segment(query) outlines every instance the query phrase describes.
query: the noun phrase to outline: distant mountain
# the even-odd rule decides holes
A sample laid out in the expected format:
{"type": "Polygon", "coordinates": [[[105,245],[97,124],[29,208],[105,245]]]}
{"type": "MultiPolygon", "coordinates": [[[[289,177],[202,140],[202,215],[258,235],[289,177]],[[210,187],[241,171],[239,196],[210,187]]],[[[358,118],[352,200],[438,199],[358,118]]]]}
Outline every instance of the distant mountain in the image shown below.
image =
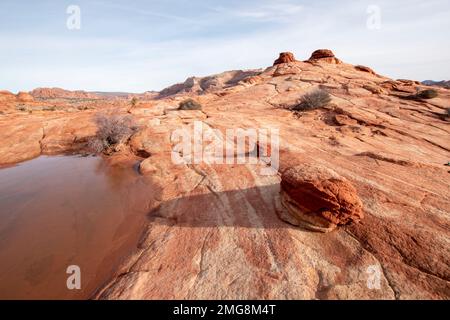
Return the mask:
{"type": "Polygon", "coordinates": [[[428,86],[437,86],[450,89],[450,81],[441,81],[426,80],[421,83],[428,86]]]}
{"type": "Polygon", "coordinates": [[[157,92],[148,91],[143,93],[114,92],[91,92],[79,90],[75,91],[72,91],[59,88],[38,88],[33,90],[29,93],[32,97],[40,99],[130,99],[134,97],[139,98],[149,99],[157,95],[157,92]]]}
{"type": "Polygon", "coordinates": [[[71,91],[59,88],[38,88],[33,90],[29,93],[32,97],[40,99],[55,99],[59,98],[70,99],[99,99],[96,95],[85,91],[79,90],[75,91],[71,91]]]}

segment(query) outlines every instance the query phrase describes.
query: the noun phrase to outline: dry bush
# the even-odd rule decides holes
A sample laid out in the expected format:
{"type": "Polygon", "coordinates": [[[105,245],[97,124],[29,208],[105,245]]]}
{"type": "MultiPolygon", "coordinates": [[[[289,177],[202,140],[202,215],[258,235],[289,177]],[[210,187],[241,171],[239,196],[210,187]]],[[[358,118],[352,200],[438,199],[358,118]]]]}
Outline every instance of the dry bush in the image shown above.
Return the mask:
{"type": "Polygon", "coordinates": [[[97,114],[95,117],[95,122],[97,126],[97,131],[95,136],[89,141],[88,146],[90,150],[95,153],[112,153],[118,145],[126,143],[129,139],[138,129],[138,127],[131,115],[105,114],[97,114]]]}
{"type": "Polygon", "coordinates": [[[424,90],[420,91],[413,95],[409,96],[410,99],[417,100],[423,100],[432,99],[438,97],[438,93],[436,90],[430,89],[426,89],[428,90],[424,90]]]}
{"type": "Polygon", "coordinates": [[[192,99],[188,99],[181,102],[180,102],[178,110],[200,110],[202,109],[202,105],[196,101],[192,99]]]}
{"type": "Polygon", "coordinates": [[[296,111],[307,111],[316,109],[321,108],[327,105],[331,102],[331,97],[329,93],[320,89],[318,89],[311,92],[307,93],[301,98],[299,103],[291,108],[291,110],[296,111]]]}

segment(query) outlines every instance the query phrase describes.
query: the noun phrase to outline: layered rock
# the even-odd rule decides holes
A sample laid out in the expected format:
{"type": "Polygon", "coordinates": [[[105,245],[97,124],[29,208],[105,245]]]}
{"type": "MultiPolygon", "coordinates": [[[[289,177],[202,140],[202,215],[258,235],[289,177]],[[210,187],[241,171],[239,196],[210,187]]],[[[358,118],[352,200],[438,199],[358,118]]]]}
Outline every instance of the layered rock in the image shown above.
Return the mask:
{"type": "Polygon", "coordinates": [[[312,164],[304,164],[288,169],[283,173],[281,183],[281,200],[283,205],[291,216],[290,222],[310,229],[325,232],[333,231],[337,226],[359,221],[363,217],[362,204],[354,187],[345,179],[332,170],[312,164]]]}
{"type": "Polygon", "coordinates": [[[273,64],[274,66],[277,65],[286,63],[295,62],[296,60],[293,53],[289,52],[282,52],[281,54],[280,52],[279,58],[275,60],[273,64]]]}
{"type": "Polygon", "coordinates": [[[332,64],[341,64],[342,62],[338,59],[337,59],[332,51],[328,49],[319,49],[315,51],[314,51],[308,61],[311,62],[324,62],[332,64]]]}
{"type": "MultiPolygon", "coordinates": [[[[448,122],[443,116],[450,100],[450,90],[437,88],[439,95],[436,99],[419,102],[402,98],[403,91],[427,88],[414,82],[402,82],[360,71],[350,64],[328,64],[325,57],[325,64],[298,62],[281,64],[235,82],[243,74],[231,72],[221,76],[211,76],[198,96],[193,92],[173,91],[177,97],[160,97],[152,101],[140,102],[138,109],[130,110],[142,126],[142,131],[129,140],[130,155],[141,157],[140,171],[156,186],[151,196],[158,200],[154,203],[148,200],[148,223],[135,252],[131,253],[115,276],[92,297],[103,299],[407,299],[448,299],[450,255],[448,251],[450,202],[447,164],[450,150],[448,122]],[[174,131],[185,128],[192,134],[194,121],[200,121],[223,134],[230,128],[279,129],[280,165],[284,183],[279,175],[267,176],[260,174],[266,164],[212,163],[208,162],[175,164],[171,158],[173,152],[185,155],[183,149],[170,139],[174,131]],[[302,113],[299,118],[280,106],[293,106],[306,92],[322,87],[334,97],[332,106],[302,113]],[[184,95],[201,100],[203,111],[176,111],[184,95]],[[379,270],[379,287],[368,288],[368,271],[379,270]],[[295,175],[298,166],[308,162],[308,168],[297,172],[311,171],[309,181],[304,173],[295,175]],[[314,232],[290,224],[305,225],[320,231],[336,230],[328,233],[314,232]],[[361,215],[356,194],[364,209],[364,219],[361,215]],[[288,208],[280,203],[283,196],[288,208]]],[[[86,127],[95,111],[0,114],[0,163],[12,163],[44,153],[63,152],[77,146],[96,131],[93,125],[86,127]]],[[[96,105],[99,109],[120,107],[118,112],[125,113],[129,110],[129,102],[102,100],[96,105]]],[[[213,144],[205,139],[203,148],[213,144]]],[[[68,106],[77,104],[73,101],[64,101],[68,106]]]]}
{"type": "Polygon", "coordinates": [[[29,94],[35,98],[44,99],[59,99],[57,98],[66,99],[94,99],[98,97],[95,94],[80,90],[76,91],[72,91],[66,90],[59,88],[38,88],[31,91],[29,94]]]}
{"type": "Polygon", "coordinates": [[[233,70],[210,76],[204,77],[190,77],[183,83],[179,83],[168,87],[159,92],[157,98],[164,98],[181,94],[201,94],[215,92],[235,86],[246,79],[257,76],[261,73],[261,70],[233,70]]]}
{"type": "Polygon", "coordinates": [[[33,102],[34,100],[33,96],[26,92],[19,92],[16,97],[19,102],[33,102]]]}
{"type": "Polygon", "coordinates": [[[360,71],[369,73],[374,75],[376,74],[374,70],[368,67],[360,65],[356,65],[358,66],[355,66],[355,70],[356,69],[360,71]]]}
{"type": "Polygon", "coordinates": [[[16,100],[16,96],[12,93],[9,91],[5,90],[1,90],[0,93],[0,102],[9,102],[14,101],[16,100]]]}

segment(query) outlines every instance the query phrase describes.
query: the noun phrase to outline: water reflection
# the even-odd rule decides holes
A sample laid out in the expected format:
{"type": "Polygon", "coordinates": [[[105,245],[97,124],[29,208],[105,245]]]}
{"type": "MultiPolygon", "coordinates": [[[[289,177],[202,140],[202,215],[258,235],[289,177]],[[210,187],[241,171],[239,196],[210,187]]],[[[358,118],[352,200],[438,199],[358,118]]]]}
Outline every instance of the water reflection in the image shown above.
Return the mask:
{"type": "Polygon", "coordinates": [[[91,157],[48,157],[44,156],[16,166],[0,169],[0,299],[52,299],[87,298],[102,284],[107,280],[117,266],[135,246],[139,238],[145,222],[145,216],[153,200],[154,189],[149,181],[138,174],[130,163],[112,166],[105,163],[101,158],[91,157]],[[66,286],[66,267],[73,264],[80,266],[82,277],[82,291],[69,291],[66,286]]]}

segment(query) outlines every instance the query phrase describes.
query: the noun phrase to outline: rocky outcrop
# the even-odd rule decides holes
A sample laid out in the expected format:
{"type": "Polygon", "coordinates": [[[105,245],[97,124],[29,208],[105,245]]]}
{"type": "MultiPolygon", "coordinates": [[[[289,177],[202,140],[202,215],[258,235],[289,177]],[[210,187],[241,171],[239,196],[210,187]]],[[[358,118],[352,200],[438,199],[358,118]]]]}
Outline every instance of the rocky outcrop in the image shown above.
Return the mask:
{"type": "Polygon", "coordinates": [[[34,100],[33,96],[26,92],[19,92],[16,97],[19,102],[33,102],[34,100]]]}
{"type": "Polygon", "coordinates": [[[328,49],[321,49],[314,51],[308,61],[311,62],[324,62],[332,64],[341,64],[342,62],[338,59],[337,59],[332,51],[328,49]]]}
{"type": "Polygon", "coordinates": [[[275,60],[273,65],[275,66],[276,65],[293,62],[297,61],[296,60],[293,53],[289,52],[282,52],[281,54],[280,52],[279,58],[275,60]]]}
{"type": "Polygon", "coordinates": [[[12,93],[6,90],[1,90],[0,93],[0,102],[11,102],[16,100],[16,96],[12,93]]]}
{"type": "Polygon", "coordinates": [[[97,97],[95,94],[83,91],[72,91],[66,90],[59,88],[38,88],[31,91],[30,95],[38,99],[59,99],[57,98],[64,99],[96,99],[97,97]]]}
{"type": "MultiPolygon", "coordinates": [[[[95,108],[134,114],[142,129],[129,140],[129,157],[139,158],[142,178],[152,183],[152,194],[147,197],[147,224],[135,249],[114,276],[92,297],[102,299],[449,299],[450,255],[448,249],[450,238],[448,213],[450,209],[448,167],[450,149],[448,120],[443,119],[450,100],[450,91],[438,87],[439,97],[425,101],[406,100],[407,90],[416,92],[427,88],[415,82],[399,81],[357,70],[353,65],[326,63],[327,57],[308,62],[287,63],[269,67],[253,76],[232,72],[191,83],[202,94],[173,90],[174,95],[141,102],[132,110],[129,101],[98,100],[95,108]],[[260,173],[268,163],[226,163],[222,154],[210,161],[173,163],[172,155],[185,155],[189,152],[172,140],[173,133],[186,129],[193,136],[196,120],[204,125],[202,151],[214,144],[210,130],[215,130],[217,144],[224,146],[224,135],[229,128],[279,130],[279,174],[267,176],[260,173]],[[327,90],[333,99],[329,106],[295,115],[281,106],[292,106],[306,93],[317,88],[327,90]],[[176,111],[185,95],[201,101],[202,111],[176,111]],[[379,281],[369,286],[370,275],[375,272],[379,281]]],[[[17,112],[0,116],[0,163],[12,163],[45,153],[62,153],[74,146],[80,149],[87,138],[96,132],[90,120],[95,112],[91,110],[73,112],[65,111],[62,106],[76,106],[76,101],[56,101],[58,112],[17,112]]],[[[250,157],[250,152],[239,153],[233,149],[231,155],[250,157]]]]}
{"type": "Polygon", "coordinates": [[[204,77],[190,77],[183,83],[173,85],[160,91],[157,97],[160,98],[164,98],[180,94],[199,94],[212,93],[235,86],[246,79],[257,76],[261,73],[261,70],[235,70],[233,71],[228,71],[220,74],[204,77]]]}
{"type": "Polygon", "coordinates": [[[374,70],[368,67],[360,65],[356,65],[355,68],[355,69],[360,71],[369,73],[374,75],[376,74],[374,70]]]}
{"type": "Polygon", "coordinates": [[[332,170],[311,164],[303,164],[287,170],[283,173],[281,180],[281,200],[283,205],[291,216],[291,220],[295,225],[299,225],[309,229],[324,232],[330,232],[340,225],[346,225],[352,222],[357,222],[363,217],[362,204],[354,187],[345,179],[332,170]]]}

